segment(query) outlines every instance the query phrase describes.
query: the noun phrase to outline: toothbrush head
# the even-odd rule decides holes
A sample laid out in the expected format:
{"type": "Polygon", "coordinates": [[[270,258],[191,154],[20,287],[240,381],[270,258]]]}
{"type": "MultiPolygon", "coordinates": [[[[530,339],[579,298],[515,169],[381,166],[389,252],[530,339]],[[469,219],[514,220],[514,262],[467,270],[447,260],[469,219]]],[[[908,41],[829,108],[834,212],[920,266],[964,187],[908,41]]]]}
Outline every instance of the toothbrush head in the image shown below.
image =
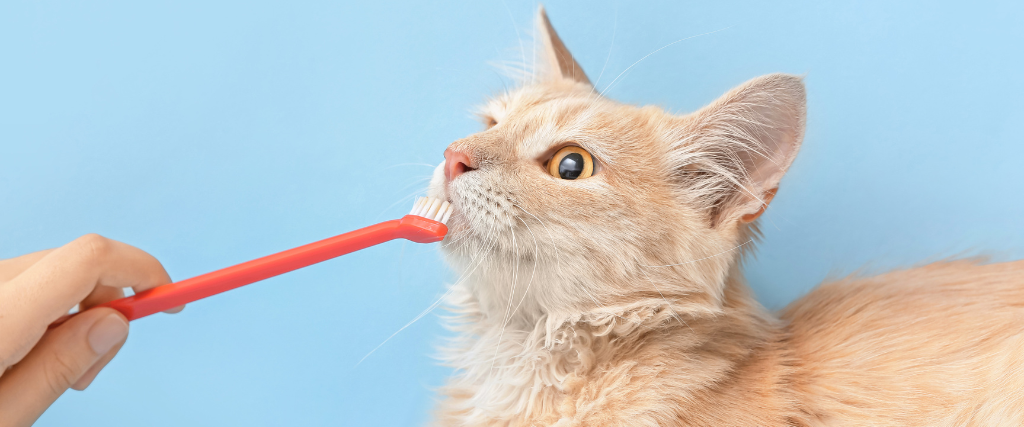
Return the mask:
{"type": "Polygon", "coordinates": [[[397,221],[401,237],[420,243],[429,243],[443,240],[448,231],[445,223],[452,214],[453,207],[449,202],[427,197],[422,197],[415,203],[411,213],[397,221]]]}
{"type": "Polygon", "coordinates": [[[449,202],[438,199],[427,197],[421,197],[416,202],[412,210],[409,215],[414,215],[426,218],[444,224],[449,218],[453,210],[453,206],[449,202]]]}

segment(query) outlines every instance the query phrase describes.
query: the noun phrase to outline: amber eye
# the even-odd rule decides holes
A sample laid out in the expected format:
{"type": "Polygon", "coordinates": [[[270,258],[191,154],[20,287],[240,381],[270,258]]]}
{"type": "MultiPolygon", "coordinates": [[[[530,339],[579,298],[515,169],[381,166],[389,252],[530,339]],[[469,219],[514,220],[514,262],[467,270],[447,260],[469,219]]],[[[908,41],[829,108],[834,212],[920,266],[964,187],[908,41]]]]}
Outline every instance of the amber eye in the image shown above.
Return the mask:
{"type": "Polygon", "coordinates": [[[583,179],[592,176],[594,171],[594,162],[592,156],[585,150],[577,146],[567,146],[557,151],[548,163],[548,170],[551,175],[555,177],[568,180],[583,179]]]}

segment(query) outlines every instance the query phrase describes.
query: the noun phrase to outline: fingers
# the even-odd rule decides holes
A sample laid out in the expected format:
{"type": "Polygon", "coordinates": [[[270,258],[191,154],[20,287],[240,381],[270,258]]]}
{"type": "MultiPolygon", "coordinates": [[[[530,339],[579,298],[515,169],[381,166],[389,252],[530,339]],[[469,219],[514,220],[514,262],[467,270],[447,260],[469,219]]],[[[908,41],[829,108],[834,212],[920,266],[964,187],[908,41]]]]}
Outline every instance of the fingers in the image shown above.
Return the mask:
{"type": "Polygon", "coordinates": [[[80,391],[85,390],[95,379],[99,373],[114,357],[124,345],[124,341],[118,343],[87,370],[70,388],[80,391]]]}
{"type": "MultiPolygon", "coordinates": [[[[83,301],[79,303],[79,311],[83,311],[93,307],[116,299],[122,298],[126,295],[121,288],[116,288],[105,286],[97,286],[83,301]]],[[[185,306],[181,305],[165,311],[163,313],[175,314],[181,312],[185,306]]],[[[147,289],[140,286],[140,291],[147,289]]]]}
{"type": "Polygon", "coordinates": [[[0,283],[7,282],[15,277],[54,249],[46,249],[48,250],[39,251],[14,258],[4,260],[0,260],[0,283]]]}
{"type": "Polygon", "coordinates": [[[29,426],[68,388],[74,385],[86,385],[96,376],[92,368],[106,363],[127,338],[128,326],[126,319],[113,309],[103,308],[82,313],[59,327],[49,331],[29,353],[0,379],[0,414],[4,415],[0,421],[3,426],[29,426]]]}
{"type": "Polygon", "coordinates": [[[145,252],[126,244],[107,239],[97,235],[87,235],[46,254],[7,283],[0,285],[0,301],[4,302],[0,307],[0,331],[4,331],[4,340],[0,344],[0,365],[9,366],[18,362],[36,342],[52,321],[67,313],[74,306],[88,297],[99,286],[108,286],[113,288],[132,287],[142,291],[171,281],[158,260],[145,252]]]}
{"type": "Polygon", "coordinates": [[[124,292],[121,288],[117,288],[106,286],[96,286],[88,296],[79,303],[79,311],[83,311],[100,304],[124,297],[124,292]]]}
{"type": "Polygon", "coordinates": [[[167,310],[165,310],[164,313],[173,314],[180,313],[185,307],[185,305],[181,305],[167,310]]]}

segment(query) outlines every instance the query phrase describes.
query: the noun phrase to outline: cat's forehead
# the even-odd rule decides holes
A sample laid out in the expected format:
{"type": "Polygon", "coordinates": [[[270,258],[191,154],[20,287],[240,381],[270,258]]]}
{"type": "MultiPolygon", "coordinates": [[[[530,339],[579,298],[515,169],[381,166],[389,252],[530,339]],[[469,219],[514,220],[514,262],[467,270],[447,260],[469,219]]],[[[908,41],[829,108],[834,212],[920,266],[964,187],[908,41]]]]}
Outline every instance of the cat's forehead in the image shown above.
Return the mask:
{"type": "Polygon", "coordinates": [[[564,88],[541,86],[529,86],[503,94],[492,99],[485,105],[482,112],[500,125],[500,130],[507,135],[506,140],[516,144],[515,148],[521,156],[529,158],[540,156],[555,146],[567,143],[581,144],[594,154],[610,160],[610,153],[603,143],[611,136],[621,132],[621,121],[614,119],[628,113],[634,108],[620,104],[598,95],[591,90],[584,90],[577,87],[564,88]]]}
{"type": "Polygon", "coordinates": [[[577,86],[554,85],[528,85],[501,94],[490,99],[484,107],[484,112],[499,121],[528,117],[533,120],[547,120],[564,121],[580,113],[581,110],[605,107],[611,102],[591,91],[577,86]]]}

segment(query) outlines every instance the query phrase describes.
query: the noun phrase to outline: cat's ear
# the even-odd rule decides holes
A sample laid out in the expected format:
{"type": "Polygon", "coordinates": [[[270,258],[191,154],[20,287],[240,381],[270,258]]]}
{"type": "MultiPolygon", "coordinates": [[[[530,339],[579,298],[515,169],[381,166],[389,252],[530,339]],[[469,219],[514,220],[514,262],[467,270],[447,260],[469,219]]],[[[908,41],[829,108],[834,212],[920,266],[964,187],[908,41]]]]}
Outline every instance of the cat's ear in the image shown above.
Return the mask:
{"type": "Polygon", "coordinates": [[[687,192],[703,203],[709,212],[712,225],[751,222],[761,214],[773,197],[782,177],[795,158],[803,138],[806,113],[806,95],[801,77],[783,74],[773,74],[753,79],[732,90],[708,106],[682,119],[682,125],[673,130],[674,136],[673,160],[676,174],[687,188],[687,192]]]}
{"type": "Polygon", "coordinates": [[[537,14],[536,25],[541,49],[538,53],[538,76],[543,80],[551,80],[567,78],[575,81],[590,84],[589,80],[582,69],[559,37],[549,20],[544,7],[540,6],[537,14]]]}

